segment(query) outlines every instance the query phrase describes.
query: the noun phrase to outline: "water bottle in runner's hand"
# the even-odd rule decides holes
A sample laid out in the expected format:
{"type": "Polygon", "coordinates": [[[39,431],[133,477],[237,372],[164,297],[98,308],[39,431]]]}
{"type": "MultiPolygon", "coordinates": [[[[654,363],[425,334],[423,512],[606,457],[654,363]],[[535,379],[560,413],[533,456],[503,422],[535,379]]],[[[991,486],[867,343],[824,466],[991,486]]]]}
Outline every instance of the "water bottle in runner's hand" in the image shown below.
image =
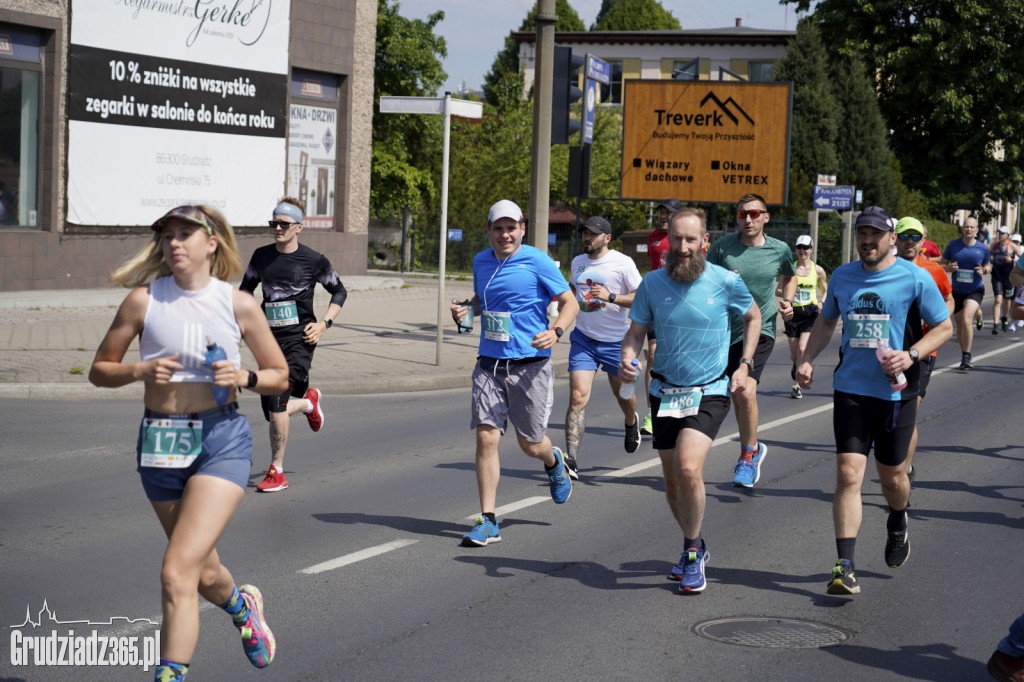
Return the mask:
{"type": "Polygon", "coordinates": [[[634,395],[639,377],[639,363],[637,359],[633,359],[631,362],[632,366],[637,370],[637,375],[632,382],[627,383],[625,382],[621,383],[619,391],[619,396],[624,400],[628,400],[634,395]]]}
{"type": "MultiPolygon", "coordinates": [[[[206,366],[209,367],[215,362],[227,359],[226,351],[215,342],[211,337],[206,336],[206,366]]],[[[230,387],[217,386],[213,383],[212,388],[213,395],[218,405],[224,405],[228,400],[230,396],[230,387]]]]}
{"type": "MultiPolygon", "coordinates": [[[[893,391],[900,391],[907,387],[908,382],[905,376],[904,372],[900,371],[895,374],[886,374],[893,391]]],[[[879,339],[878,345],[876,349],[876,356],[881,364],[884,360],[885,356],[889,353],[890,347],[887,339],[879,339]]]]}

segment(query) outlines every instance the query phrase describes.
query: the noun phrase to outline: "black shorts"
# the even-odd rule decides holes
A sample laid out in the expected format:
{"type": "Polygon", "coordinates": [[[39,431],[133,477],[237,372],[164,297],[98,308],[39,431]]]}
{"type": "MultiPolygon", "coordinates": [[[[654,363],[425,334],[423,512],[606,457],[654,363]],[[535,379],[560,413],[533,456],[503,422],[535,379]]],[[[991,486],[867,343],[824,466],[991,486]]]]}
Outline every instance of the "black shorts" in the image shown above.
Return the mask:
{"type": "Polygon", "coordinates": [[[892,401],[834,391],[833,424],[837,453],[858,453],[867,456],[873,445],[877,462],[887,466],[897,466],[906,460],[917,419],[917,397],[899,401],[892,401]]]}
{"type": "Polygon", "coordinates": [[[954,291],[952,295],[954,302],[954,314],[960,312],[964,307],[964,302],[969,299],[975,301],[980,305],[983,299],[984,292],[983,287],[969,293],[961,294],[954,291]]]}
{"type": "Polygon", "coordinates": [[[722,423],[729,412],[731,401],[728,396],[702,396],[697,415],[682,418],[666,417],[658,417],[657,413],[661,401],[660,397],[649,396],[653,416],[652,425],[653,436],[652,444],[655,449],[662,450],[675,449],[679,433],[684,429],[693,429],[714,440],[722,423]]]}
{"type": "Polygon", "coordinates": [[[655,333],[653,324],[649,326],[647,331],[647,335],[646,335],[648,340],[655,340],[656,342],[656,335],[655,333]]]}
{"type": "Polygon", "coordinates": [[[926,395],[926,391],[936,360],[936,356],[929,356],[919,360],[920,369],[919,378],[919,397],[923,399],[926,395]]]}
{"type": "MultiPolygon", "coordinates": [[[[753,359],[754,366],[749,371],[749,375],[759,382],[764,368],[774,348],[775,339],[762,334],[758,340],[753,359]]],[[[732,375],[738,367],[742,358],[743,340],[730,345],[726,373],[731,379],[732,375]]]]}
{"type": "Polygon", "coordinates": [[[284,353],[289,369],[289,387],[279,395],[261,396],[261,404],[265,418],[269,421],[271,413],[278,413],[285,412],[290,397],[303,397],[309,386],[309,371],[316,345],[305,343],[300,336],[292,338],[277,338],[278,343],[284,353]]]}
{"type": "Polygon", "coordinates": [[[1009,279],[1013,267],[1011,263],[1011,267],[1007,269],[999,269],[993,268],[991,276],[991,284],[994,297],[1003,296],[1007,298],[1013,298],[1015,294],[1015,289],[1009,279]]]}
{"type": "Polygon", "coordinates": [[[794,307],[794,313],[792,319],[784,321],[784,332],[787,337],[792,338],[797,338],[803,333],[809,333],[814,323],[818,316],[818,308],[814,305],[794,307]]]}

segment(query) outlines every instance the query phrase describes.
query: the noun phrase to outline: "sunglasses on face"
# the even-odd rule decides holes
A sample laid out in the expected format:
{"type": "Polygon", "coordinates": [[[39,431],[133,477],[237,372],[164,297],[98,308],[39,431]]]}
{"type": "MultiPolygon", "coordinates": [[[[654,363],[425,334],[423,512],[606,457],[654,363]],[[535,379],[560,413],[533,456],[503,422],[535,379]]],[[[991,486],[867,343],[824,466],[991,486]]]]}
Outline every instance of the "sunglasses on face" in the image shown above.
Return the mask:
{"type": "Polygon", "coordinates": [[[902,241],[907,241],[918,242],[923,239],[923,235],[919,234],[902,233],[897,235],[897,238],[902,241]]]}
{"type": "Polygon", "coordinates": [[[283,230],[288,230],[291,226],[297,225],[300,223],[280,220],[269,220],[268,223],[270,228],[275,229],[279,227],[283,230]]]}
{"type": "Polygon", "coordinates": [[[752,209],[748,210],[738,210],[737,215],[739,219],[744,219],[748,217],[752,219],[757,219],[763,214],[767,213],[767,211],[756,209],[752,209]]]}
{"type": "Polygon", "coordinates": [[[798,250],[808,250],[812,247],[805,245],[797,245],[795,248],[798,250]]]}

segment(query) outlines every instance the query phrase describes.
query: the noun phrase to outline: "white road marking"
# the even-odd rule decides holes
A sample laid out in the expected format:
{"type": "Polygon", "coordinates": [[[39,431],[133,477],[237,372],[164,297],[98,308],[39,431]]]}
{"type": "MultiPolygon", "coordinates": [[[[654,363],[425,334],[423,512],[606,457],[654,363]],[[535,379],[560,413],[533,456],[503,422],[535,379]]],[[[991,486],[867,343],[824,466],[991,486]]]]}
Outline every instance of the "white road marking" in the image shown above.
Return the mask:
{"type": "Polygon", "coordinates": [[[394,541],[348,554],[298,571],[304,574],[315,574],[336,569],[360,561],[417,543],[419,540],[406,539],[394,541]]]}
{"type": "MultiPolygon", "coordinates": [[[[335,569],[414,544],[419,541],[409,539],[394,541],[359,551],[300,570],[304,574],[315,574],[335,569]]],[[[812,409],[786,416],[758,426],[758,433],[769,431],[792,422],[833,410],[833,404],[830,402],[812,409]]],[[[606,481],[631,475],[660,465],[660,458],[655,458],[592,478],[595,482],[606,481]]],[[[549,496],[533,496],[495,509],[496,516],[500,516],[551,500],[549,496]]],[[[1016,343],[978,356],[974,359],[981,360],[1015,349],[1016,343]]],[[[740,439],[737,432],[726,436],[719,437],[713,442],[712,447],[722,445],[740,439]]],[[[945,367],[934,369],[933,375],[953,370],[960,366],[958,362],[945,367]]],[[[465,519],[473,520],[478,514],[474,513],[465,519]]]]}

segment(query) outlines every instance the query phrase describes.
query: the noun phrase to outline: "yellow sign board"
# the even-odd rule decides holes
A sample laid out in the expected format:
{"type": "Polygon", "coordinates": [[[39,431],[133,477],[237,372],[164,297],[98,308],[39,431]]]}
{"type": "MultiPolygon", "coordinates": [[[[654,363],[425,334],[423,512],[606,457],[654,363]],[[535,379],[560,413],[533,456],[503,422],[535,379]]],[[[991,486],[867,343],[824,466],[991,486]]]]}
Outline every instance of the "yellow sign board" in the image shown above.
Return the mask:
{"type": "Polygon", "coordinates": [[[669,198],[698,202],[733,203],[744,194],[753,192],[763,196],[769,205],[787,204],[790,130],[792,111],[792,85],[788,83],[752,83],[662,80],[627,80],[624,84],[621,198],[659,200],[669,198]]]}

